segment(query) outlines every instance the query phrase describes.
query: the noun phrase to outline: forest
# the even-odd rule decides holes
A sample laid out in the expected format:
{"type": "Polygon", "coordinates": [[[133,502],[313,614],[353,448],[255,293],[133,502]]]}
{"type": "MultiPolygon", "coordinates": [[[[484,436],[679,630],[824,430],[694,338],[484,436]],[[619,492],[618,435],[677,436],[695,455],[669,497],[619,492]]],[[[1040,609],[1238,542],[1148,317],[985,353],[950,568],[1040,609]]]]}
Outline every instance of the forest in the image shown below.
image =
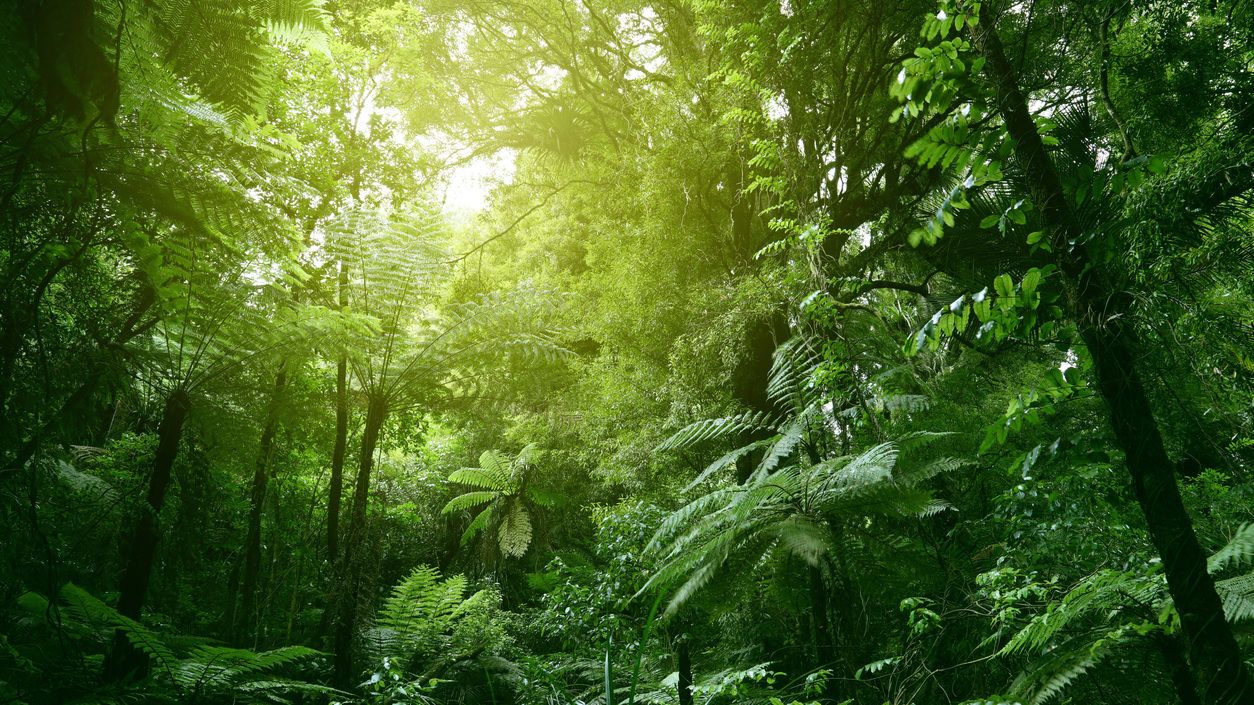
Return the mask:
{"type": "Polygon", "coordinates": [[[1254,695],[1254,2],[1228,0],[22,0],[0,6],[0,704],[396,705],[1251,705],[1254,695]]]}

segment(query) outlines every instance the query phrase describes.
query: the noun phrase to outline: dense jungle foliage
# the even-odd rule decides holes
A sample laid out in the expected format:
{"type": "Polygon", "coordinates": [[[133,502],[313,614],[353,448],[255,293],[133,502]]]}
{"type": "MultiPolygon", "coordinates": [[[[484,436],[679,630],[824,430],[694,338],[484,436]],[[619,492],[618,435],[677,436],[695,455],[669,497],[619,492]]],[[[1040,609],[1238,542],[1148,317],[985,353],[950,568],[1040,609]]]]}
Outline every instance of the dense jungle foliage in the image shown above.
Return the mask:
{"type": "Polygon", "coordinates": [[[0,703],[481,703],[555,705],[1254,703],[1254,106],[1254,3],[1238,0],[20,0],[0,9],[0,703]]]}

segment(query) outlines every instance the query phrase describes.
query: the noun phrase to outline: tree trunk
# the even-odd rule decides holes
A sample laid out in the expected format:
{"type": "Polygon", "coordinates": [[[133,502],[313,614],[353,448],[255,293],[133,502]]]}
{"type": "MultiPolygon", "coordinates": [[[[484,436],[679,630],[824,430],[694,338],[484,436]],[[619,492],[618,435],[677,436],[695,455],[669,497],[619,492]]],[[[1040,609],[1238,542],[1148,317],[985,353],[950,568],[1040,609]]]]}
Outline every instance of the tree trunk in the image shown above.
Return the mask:
{"type": "Polygon", "coordinates": [[[1169,676],[1176,691],[1180,705],[1201,705],[1202,702],[1198,695],[1195,681],[1179,640],[1175,635],[1171,635],[1159,633],[1157,637],[1157,645],[1166,665],[1169,676]]]}
{"type": "Polygon", "coordinates": [[[255,632],[256,620],[254,616],[261,549],[261,525],[264,506],[269,480],[269,465],[272,454],[280,404],[287,380],[286,359],[280,365],[275,381],[273,395],[268,408],[261,436],[252,486],[248,531],[245,546],[242,593],[238,612],[231,622],[236,641],[240,642],[255,632]]]}
{"type": "MultiPolygon", "coordinates": [[[[342,352],[337,363],[336,392],[336,423],[329,492],[327,520],[327,538],[328,558],[333,563],[337,560],[338,554],[339,520],[342,498],[344,461],[346,455],[348,416],[347,389],[347,358],[342,352]]],[[[339,276],[339,309],[344,310],[347,305],[347,269],[341,261],[339,276]]]]}
{"type": "MultiPolygon", "coordinates": [[[[149,584],[159,536],[159,515],[165,500],[184,425],[190,406],[190,400],[185,390],[177,389],[167,399],[158,431],[158,443],[149,484],[146,506],[142,508],[133,532],[128,560],[121,580],[117,609],[122,615],[139,621],[149,584]]],[[[122,634],[115,635],[114,647],[105,664],[106,677],[116,679],[137,668],[143,668],[143,654],[132,647],[122,634]]]]}
{"type": "Polygon", "coordinates": [[[352,655],[352,641],[355,630],[362,571],[356,560],[364,537],[370,478],[374,462],[374,455],[382,426],[387,414],[386,400],[380,396],[371,396],[361,443],[359,468],[356,480],[348,528],[337,575],[338,581],[337,617],[334,628],[334,678],[337,686],[342,688],[350,686],[353,674],[352,655]]]}
{"type": "Polygon", "coordinates": [[[1072,244],[1084,241],[1053,164],[1044,146],[986,8],[981,9],[979,23],[971,29],[973,44],[986,60],[987,71],[994,80],[999,111],[1006,125],[1031,196],[1041,214],[1068,289],[1068,306],[1094,362],[1099,390],[1109,409],[1115,436],[1126,457],[1125,462],[1151,538],[1161,557],[1170,592],[1180,617],[1189,659],[1206,703],[1248,703],[1254,696],[1238,645],[1229,626],[1206,565],[1206,557],[1194,533],[1141,380],[1134,365],[1135,336],[1128,323],[1128,294],[1101,282],[1083,254],[1071,255],[1072,244]]]}
{"type": "MultiPolygon", "coordinates": [[[[746,349],[748,354],[740,361],[732,372],[731,385],[732,396],[749,410],[756,412],[781,412],[766,395],[777,344],[784,341],[790,332],[785,316],[776,315],[752,323],[746,332],[746,349]]],[[[765,449],[759,449],[737,459],[735,466],[738,484],[744,484],[760,463],[765,453],[765,449]]],[[[738,443],[743,446],[772,436],[769,431],[758,430],[741,433],[738,443]]]]}
{"type": "Polygon", "coordinates": [[[821,570],[818,566],[808,566],[809,592],[814,630],[816,655],[818,660],[817,668],[831,668],[835,661],[835,652],[832,640],[830,617],[828,611],[828,601],[821,570]]]}
{"type": "Polygon", "coordinates": [[[678,646],[678,677],[677,686],[679,705],[694,705],[694,698],[692,690],[693,682],[692,666],[690,656],[689,637],[685,634],[680,638],[678,646]]]}

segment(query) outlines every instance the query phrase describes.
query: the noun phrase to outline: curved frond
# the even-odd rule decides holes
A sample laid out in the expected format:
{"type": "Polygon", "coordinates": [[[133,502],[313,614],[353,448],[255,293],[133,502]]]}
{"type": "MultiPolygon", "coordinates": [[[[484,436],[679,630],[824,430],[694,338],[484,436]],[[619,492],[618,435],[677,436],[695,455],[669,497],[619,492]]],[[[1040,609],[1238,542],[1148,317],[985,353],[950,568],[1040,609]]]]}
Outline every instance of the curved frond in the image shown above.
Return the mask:
{"type": "Polygon", "coordinates": [[[494,517],[494,506],[488,506],[476,515],[464,531],[460,541],[461,546],[467,545],[481,531],[487,527],[494,517]]]}
{"type": "Polygon", "coordinates": [[[717,438],[725,438],[732,435],[757,430],[775,431],[779,422],[775,415],[765,412],[748,412],[721,418],[701,420],[685,427],[658,445],[655,450],[662,451],[679,449],[717,438]]]}
{"type": "Polygon", "coordinates": [[[507,489],[508,477],[484,468],[462,468],[451,473],[448,477],[449,481],[486,490],[503,491],[507,489]]]}
{"type": "Polygon", "coordinates": [[[442,514],[448,514],[484,505],[495,500],[502,495],[499,491],[485,490],[483,491],[469,492],[458,496],[450,500],[441,511],[442,514]]]}
{"type": "Polygon", "coordinates": [[[774,445],[775,438],[767,438],[747,444],[729,452],[713,462],[700,472],[681,492],[687,493],[708,479],[714,474],[728,467],[732,466],[740,459],[759,449],[774,445]]]}

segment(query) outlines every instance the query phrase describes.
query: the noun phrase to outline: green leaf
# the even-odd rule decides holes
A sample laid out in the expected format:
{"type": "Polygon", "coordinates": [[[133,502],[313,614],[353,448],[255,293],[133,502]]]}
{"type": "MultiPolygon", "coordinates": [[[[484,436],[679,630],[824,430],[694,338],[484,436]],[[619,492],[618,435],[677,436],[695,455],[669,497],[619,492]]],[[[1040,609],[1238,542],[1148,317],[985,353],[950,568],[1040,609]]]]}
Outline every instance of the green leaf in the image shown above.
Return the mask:
{"type": "Polygon", "coordinates": [[[1026,274],[1021,284],[1021,289],[1025,297],[1030,298],[1035,291],[1042,280],[1042,276],[1040,270],[1034,268],[1026,274]]]}
{"type": "Polygon", "coordinates": [[[1008,274],[1001,274],[994,279],[994,288],[999,297],[1008,299],[1014,296],[1015,291],[1013,281],[1008,274]]]}

